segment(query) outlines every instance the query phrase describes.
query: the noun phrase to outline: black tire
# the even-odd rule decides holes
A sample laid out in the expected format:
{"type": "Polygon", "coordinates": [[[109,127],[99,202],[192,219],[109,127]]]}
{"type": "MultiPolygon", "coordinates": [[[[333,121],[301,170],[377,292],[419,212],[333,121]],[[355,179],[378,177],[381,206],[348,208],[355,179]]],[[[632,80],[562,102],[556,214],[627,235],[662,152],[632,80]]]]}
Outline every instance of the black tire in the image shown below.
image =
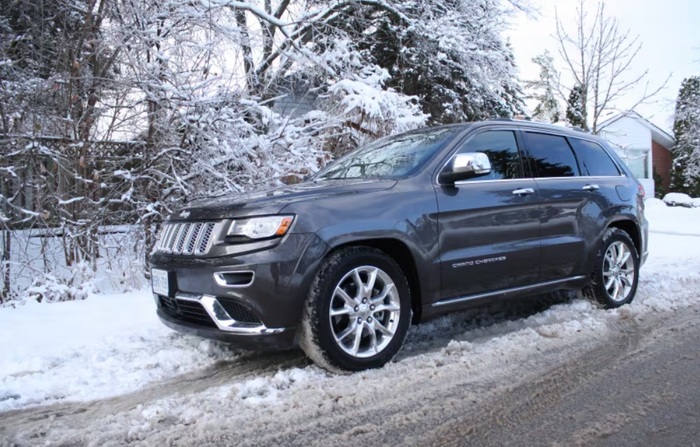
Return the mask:
{"type": "Polygon", "coordinates": [[[334,372],[350,372],[381,367],[394,358],[402,346],[411,321],[411,301],[410,290],[404,272],[393,259],[380,250],[370,247],[356,246],[341,249],[333,253],[324,261],[311,285],[302,319],[299,341],[303,350],[317,365],[334,372]],[[394,330],[391,336],[384,333],[390,329],[394,330]],[[372,273],[376,279],[370,282],[372,273]],[[360,278],[361,286],[355,278],[360,278]],[[341,312],[348,314],[334,315],[341,312]],[[345,337],[337,338],[345,333],[345,337]]]}
{"type": "Polygon", "coordinates": [[[631,302],[634,298],[637,290],[640,264],[638,252],[630,236],[623,230],[616,228],[609,228],[603,236],[599,250],[596,257],[594,269],[591,278],[591,283],[585,291],[587,295],[593,298],[608,309],[620,307],[631,302]],[[621,247],[623,247],[622,258],[629,254],[622,266],[618,265],[619,258],[612,262],[621,247]]]}

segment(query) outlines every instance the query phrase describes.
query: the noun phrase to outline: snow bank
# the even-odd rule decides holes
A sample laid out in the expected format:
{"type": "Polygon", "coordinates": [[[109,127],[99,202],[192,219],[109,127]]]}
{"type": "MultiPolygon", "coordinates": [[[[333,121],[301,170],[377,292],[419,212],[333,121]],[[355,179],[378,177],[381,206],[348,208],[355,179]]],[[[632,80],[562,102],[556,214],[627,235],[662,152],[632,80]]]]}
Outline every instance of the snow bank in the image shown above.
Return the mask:
{"type": "Polygon", "coordinates": [[[656,204],[652,200],[658,199],[647,199],[645,215],[650,224],[650,232],[657,233],[683,235],[693,235],[700,236],[700,208],[674,207],[668,207],[656,204]]]}
{"type": "Polygon", "coordinates": [[[7,308],[0,309],[0,385],[0,411],[18,407],[65,400],[87,400],[121,394],[138,389],[149,383],[198,369],[222,359],[231,360],[238,356],[228,346],[214,342],[181,335],[165,328],[155,315],[155,304],[149,291],[141,291],[124,294],[90,296],[88,300],[46,304],[31,302],[17,309],[7,308]]]}
{"type": "Polygon", "coordinates": [[[682,193],[669,193],[664,196],[663,200],[667,205],[672,206],[695,207],[700,206],[700,199],[692,199],[689,195],[682,193]]]}

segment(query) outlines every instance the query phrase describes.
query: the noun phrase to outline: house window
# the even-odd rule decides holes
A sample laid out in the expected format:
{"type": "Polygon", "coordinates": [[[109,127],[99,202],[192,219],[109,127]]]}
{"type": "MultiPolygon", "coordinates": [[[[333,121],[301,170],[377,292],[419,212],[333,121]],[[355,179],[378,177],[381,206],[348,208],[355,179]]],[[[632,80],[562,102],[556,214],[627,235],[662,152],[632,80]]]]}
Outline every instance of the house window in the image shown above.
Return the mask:
{"type": "Polygon", "coordinates": [[[650,178],[649,174],[648,163],[649,151],[645,149],[628,149],[618,148],[618,152],[620,156],[632,172],[637,178],[650,178]]]}

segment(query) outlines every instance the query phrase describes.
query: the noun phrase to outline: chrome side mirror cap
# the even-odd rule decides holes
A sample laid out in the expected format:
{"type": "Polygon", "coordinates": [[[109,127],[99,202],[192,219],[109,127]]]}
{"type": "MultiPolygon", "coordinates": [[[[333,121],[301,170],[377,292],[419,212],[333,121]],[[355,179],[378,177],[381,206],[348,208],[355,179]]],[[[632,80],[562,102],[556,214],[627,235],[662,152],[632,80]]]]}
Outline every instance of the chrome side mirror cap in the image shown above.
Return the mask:
{"type": "Polygon", "coordinates": [[[480,152],[463,153],[456,154],[441,173],[438,180],[442,184],[452,184],[457,181],[464,180],[477,176],[486,175],[491,173],[491,164],[487,154],[480,152]]]}

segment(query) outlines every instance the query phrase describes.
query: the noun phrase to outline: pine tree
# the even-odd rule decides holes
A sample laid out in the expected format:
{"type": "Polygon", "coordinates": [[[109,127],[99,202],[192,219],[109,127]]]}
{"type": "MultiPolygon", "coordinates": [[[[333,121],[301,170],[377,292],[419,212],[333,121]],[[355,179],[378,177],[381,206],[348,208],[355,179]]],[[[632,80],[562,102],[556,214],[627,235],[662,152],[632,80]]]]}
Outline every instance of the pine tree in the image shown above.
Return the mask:
{"type": "Polygon", "coordinates": [[[498,117],[511,117],[522,112],[523,104],[512,51],[500,32],[504,28],[503,17],[508,7],[494,0],[453,0],[446,2],[435,0],[390,0],[380,8],[368,5],[355,10],[338,21],[336,26],[346,31],[371,61],[387,71],[390,76],[385,85],[403,94],[418,97],[423,111],[430,115],[430,122],[436,124],[467,121],[498,117]],[[387,10],[386,5],[391,5],[395,10],[387,10]]]}
{"type": "Polygon", "coordinates": [[[567,104],[566,116],[567,122],[573,126],[588,130],[588,127],[585,119],[585,115],[584,111],[585,105],[583,101],[583,89],[580,85],[576,85],[570,92],[567,104]]]}
{"type": "Polygon", "coordinates": [[[676,144],[672,151],[673,159],[672,169],[671,188],[672,192],[683,192],[695,197],[700,197],[700,76],[687,78],[682,82],[676,104],[674,130],[676,144]]]}
{"type": "Polygon", "coordinates": [[[525,88],[534,91],[528,98],[537,100],[537,104],[534,109],[532,117],[537,119],[552,123],[559,122],[561,113],[560,105],[555,93],[557,89],[558,75],[553,63],[553,59],[548,50],[543,53],[533,58],[532,61],[540,67],[539,79],[534,81],[524,81],[525,88]]]}

